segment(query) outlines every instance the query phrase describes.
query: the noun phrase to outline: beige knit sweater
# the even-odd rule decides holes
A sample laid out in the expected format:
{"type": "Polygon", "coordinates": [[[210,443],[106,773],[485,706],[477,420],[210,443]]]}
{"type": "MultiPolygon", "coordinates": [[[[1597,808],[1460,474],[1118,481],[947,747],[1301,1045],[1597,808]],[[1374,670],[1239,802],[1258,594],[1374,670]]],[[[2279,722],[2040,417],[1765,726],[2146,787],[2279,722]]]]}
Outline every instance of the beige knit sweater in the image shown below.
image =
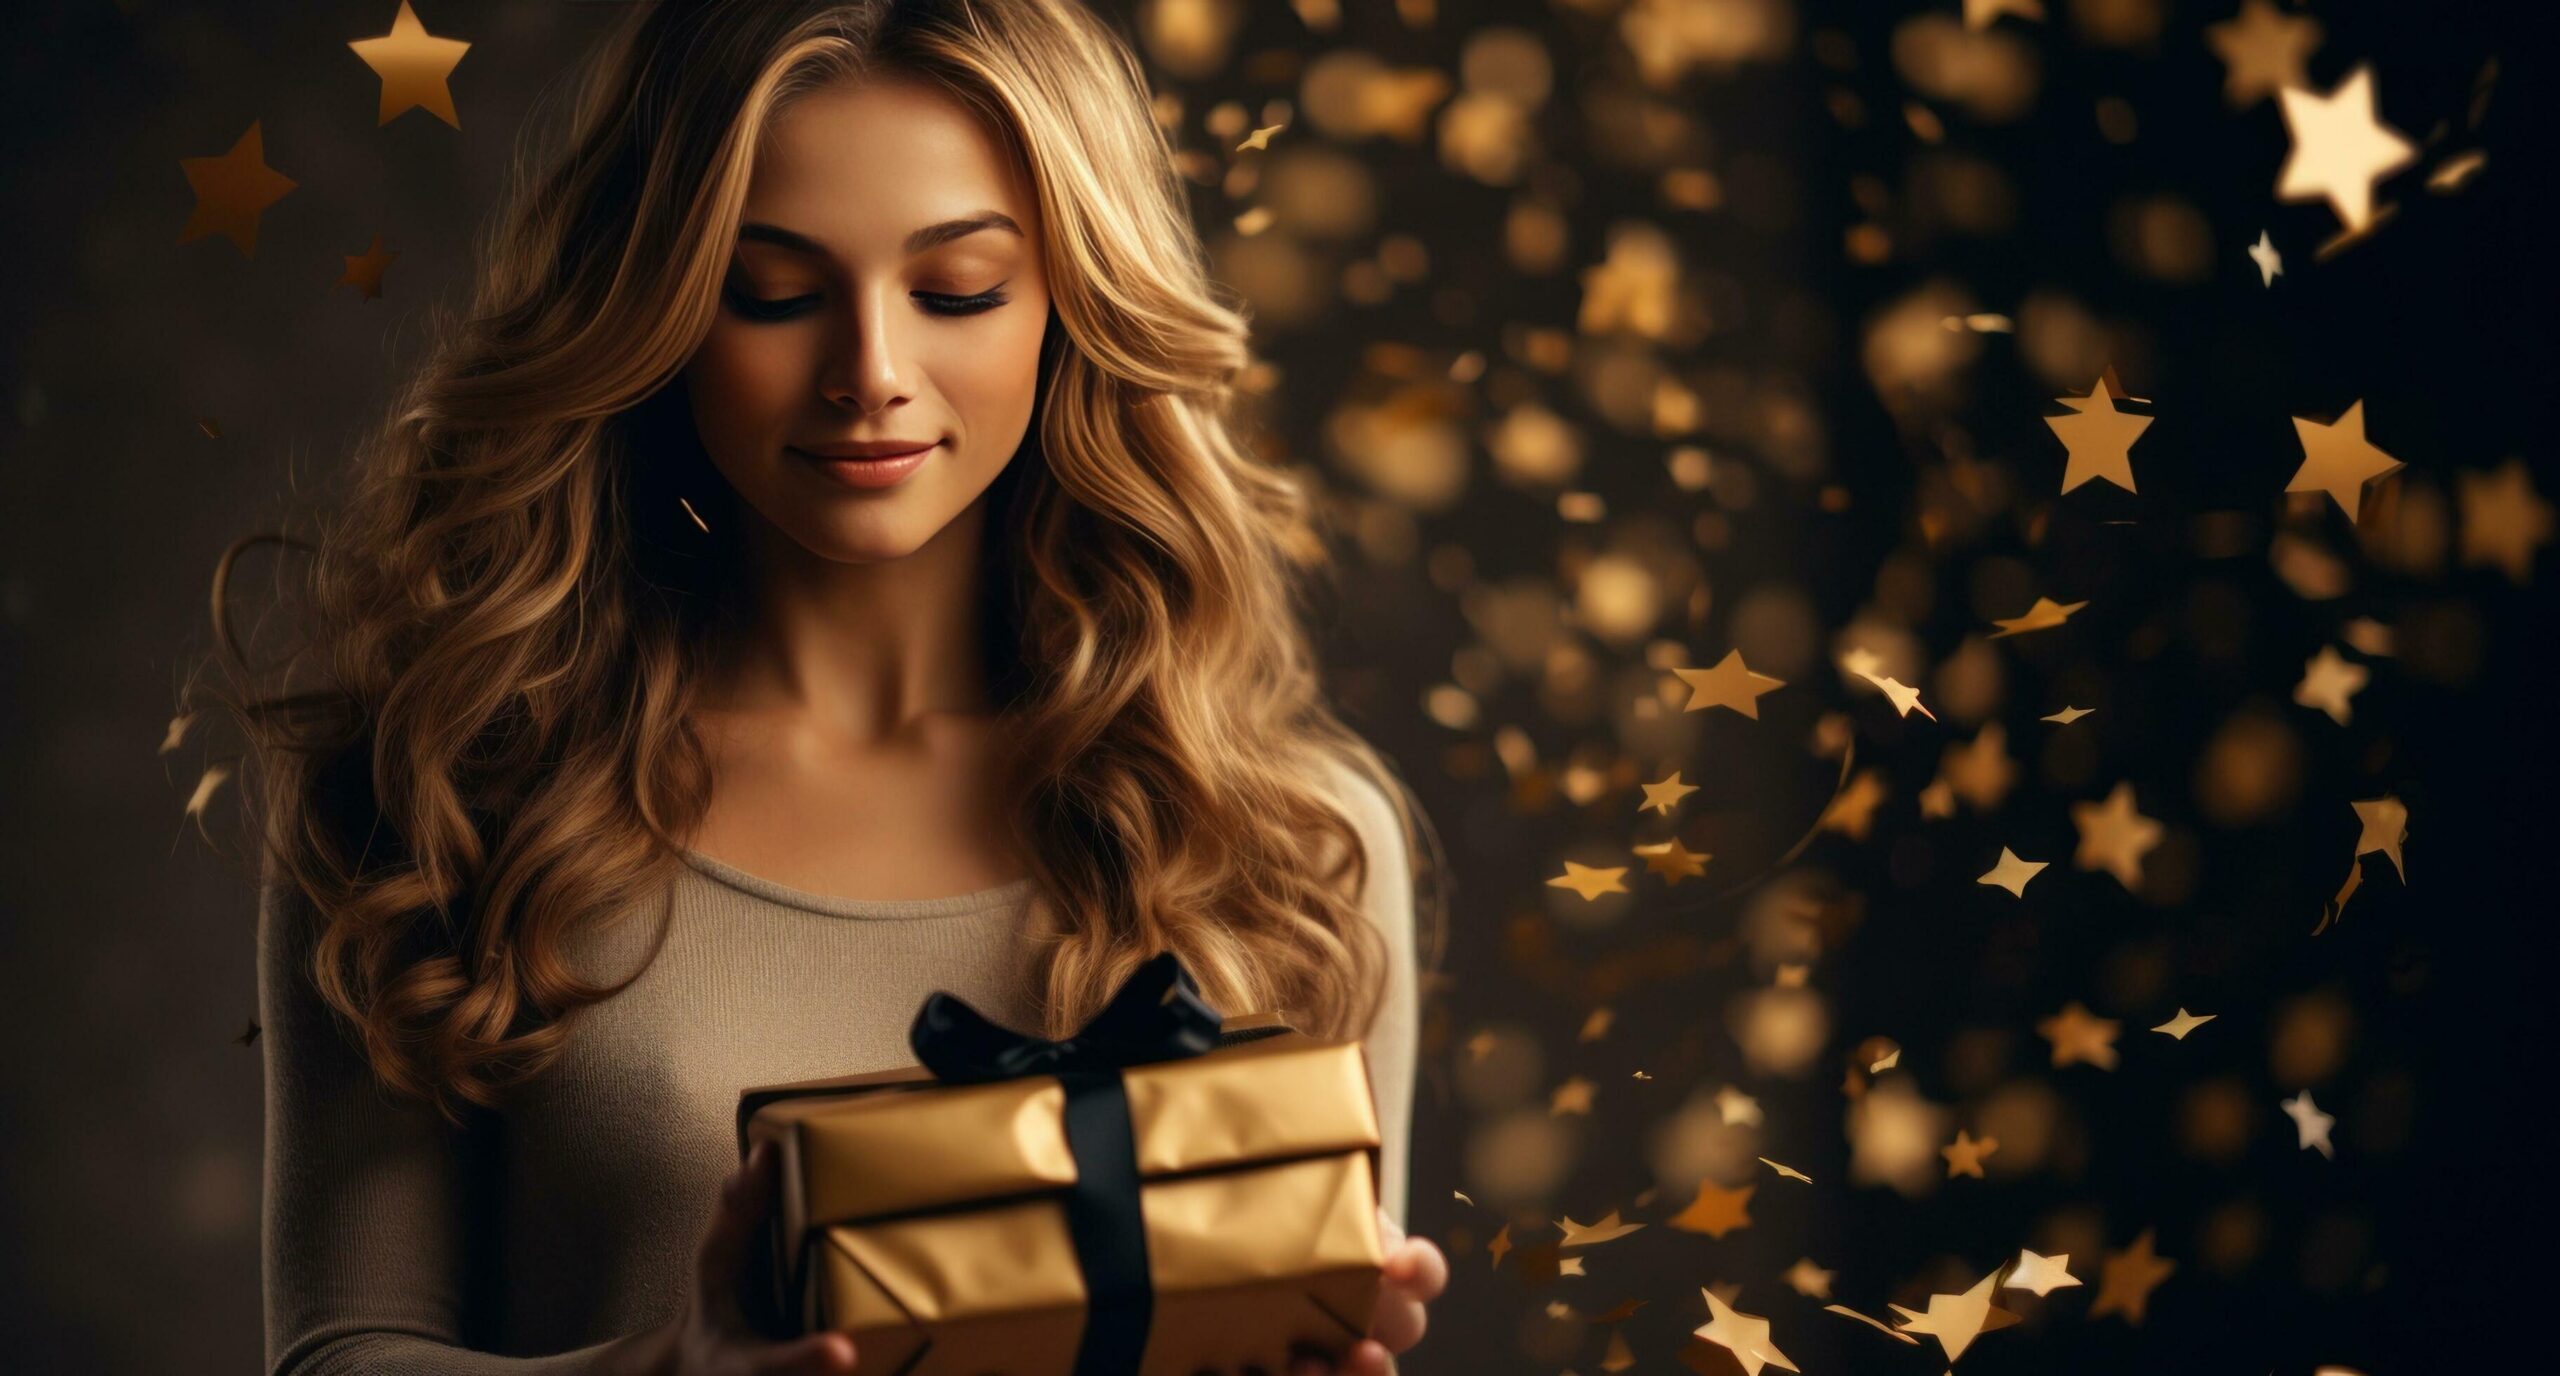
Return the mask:
{"type": "MultiPolygon", "coordinates": [[[[564,1057],[500,1115],[455,1132],[428,1110],[387,1096],[305,974],[312,911],[298,889],[269,880],[261,893],[257,948],[267,1117],[262,1226],[267,1365],[271,1372],[307,1376],[518,1376],[578,1372],[612,1339],[663,1322],[677,1310],[721,1180],[736,1166],[734,1112],[741,1087],[912,1063],[906,1031],[921,1000],[947,989],[1008,1026],[1033,1030],[1027,979],[1033,881],[932,900],[878,901],[802,893],[694,852],[667,891],[588,934],[570,957],[584,977],[618,979],[644,960],[663,904],[672,913],[667,945],[633,985],[583,1014],[564,1057]]],[[[1410,860],[1383,795],[1355,779],[1345,796],[1373,860],[1363,906],[1387,933],[1392,960],[1383,1013],[1365,1042],[1382,1122],[1382,1204],[1402,1226],[1418,1025],[1410,860]]]]}

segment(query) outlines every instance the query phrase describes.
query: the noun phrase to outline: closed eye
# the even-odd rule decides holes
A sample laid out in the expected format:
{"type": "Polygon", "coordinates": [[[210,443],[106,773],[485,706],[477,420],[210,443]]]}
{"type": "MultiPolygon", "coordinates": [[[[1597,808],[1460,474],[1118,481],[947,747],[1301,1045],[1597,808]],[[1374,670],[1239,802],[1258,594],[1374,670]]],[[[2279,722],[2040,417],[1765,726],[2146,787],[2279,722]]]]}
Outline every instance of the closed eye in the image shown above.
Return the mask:
{"type": "MultiPolygon", "coordinates": [[[[814,294],[769,300],[731,289],[723,293],[733,311],[745,319],[762,322],[790,319],[805,313],[821,298],[814,294]]],[[[931,313],[948,316],[961,316],[978,314],[1004,304],[1010,298],[1000,288],[967,296],[922,292],[911,293],[931,313]]]]}

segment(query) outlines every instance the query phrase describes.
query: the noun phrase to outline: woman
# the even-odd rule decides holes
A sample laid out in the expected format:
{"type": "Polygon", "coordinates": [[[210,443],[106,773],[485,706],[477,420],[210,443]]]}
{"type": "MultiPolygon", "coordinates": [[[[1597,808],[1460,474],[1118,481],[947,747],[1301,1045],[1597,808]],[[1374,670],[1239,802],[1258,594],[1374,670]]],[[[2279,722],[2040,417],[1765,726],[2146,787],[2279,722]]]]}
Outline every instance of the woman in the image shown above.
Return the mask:
{"type": "Polygon", "coordinates": [[[266,845],[258,944],[269,1107],[265,1244],[269,1362],[277,1372],[848,1372],[857,1353],[841,1333],[773,1342],[740,1312],[740,1264],[775,1183],[767,1160],[735,1167],[731,1117],[740,1087],[910,1062],[906,1021],[935,988],[1050,1037],[1079,1027],[1147,956],[1171,948],[1221,1010],[1284,1009],[1315,1035],[1364,1039],[1384,1130],[1381,1228],[1390,1260],[1377,1314],[1344,1370],[1389,1372],[1448,1276],[1437,1247],[1402,1235],[1418,989],[1408,847],[1431,832],[1391,771],[1319,701],[1290,567],[1315,562],[1298,487],[1239,450],[1225,427],[1231,384],[1249,360],[1245,321],[1215,295],[1136,62],[1108,27],[1073,5],[1031,0],[825,3],[668,3],[634,15],[579,87],[566,153],[523,169],[466,321],[447,326],[315,550],[304,654],[319,688],[216,694],[248,734],[266,845]]]}

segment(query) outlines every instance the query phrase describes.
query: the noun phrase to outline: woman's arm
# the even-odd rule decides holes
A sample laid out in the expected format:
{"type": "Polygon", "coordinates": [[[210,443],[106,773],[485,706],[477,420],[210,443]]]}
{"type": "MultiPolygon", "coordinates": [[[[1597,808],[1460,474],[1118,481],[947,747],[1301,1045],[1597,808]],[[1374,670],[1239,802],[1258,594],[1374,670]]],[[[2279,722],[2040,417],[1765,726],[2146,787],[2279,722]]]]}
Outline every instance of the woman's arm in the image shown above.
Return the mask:
{"type": "Polygon", "coordinates": [[[599,1355],[621,1340],[542,1357],[514,1358],[472,1351],[461,1340],[466,1153],[472,1144],[428,1108],[392,1099],[372,1081],[370,1069],[306,974],[317,916],[306,894],[270,869],[261,884],[257,937],[259,1005],[266,1091],[262,1234],[266,1357],[271,1376],[563,1376],[594,1371],[599,1355]]]}
{"type": "Polygon", "coordinates": [[[1386,937],[1388,972],[1384,997],[1376,1020],[1363,1042],[1381,1127],[1381,1205],[1400,1230],[1406,1227],[1411,1125],[1419,1035],[1418,958],[1412,866],[1404,836],[1386,796],[1373,783],[1338,765],[1345,780],[1343,801],[1362,838],[1370,864],[1360,906],[1386,937]]]}

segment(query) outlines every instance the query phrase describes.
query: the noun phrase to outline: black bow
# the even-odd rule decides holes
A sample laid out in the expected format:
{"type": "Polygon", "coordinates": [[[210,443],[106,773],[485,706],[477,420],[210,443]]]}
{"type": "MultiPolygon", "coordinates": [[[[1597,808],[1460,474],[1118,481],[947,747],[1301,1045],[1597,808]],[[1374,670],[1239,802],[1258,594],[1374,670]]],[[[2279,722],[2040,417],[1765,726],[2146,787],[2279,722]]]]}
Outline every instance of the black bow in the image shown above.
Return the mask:
{"type": "Polygon", "coordinates": [[[1107,1004],[1077,1032],[1057,1041],[1020,1033],[994,1023],[962,999],[945,991],[933,991],[920,1007],[911,1027],[910,1044],[919,1062],[945,1083],[970,1083],[1083,1070],[1107,1070],[1201,1054],[1218,1046],[1223,1014],[1201,997],[1195,981],[1170,949],[1151,958],[1129,976],[1107,1004]]]}
{"type": "Polygon", "coordinates": [[[1103,1009],[1074,1034],[1055,1040],[1018,1033],[993,1022],[954,994],[936,990],[920,1005],[909,1038],[919,1062],[944,1083],[970,1083],[1054,1074],[1066,1089],[1062,1124],[1079,1177],[1061,1198],[1074,1250],[1086,1284],[1088,1307],[1073,1376],[1130,1376],[1138,1370],[1152,1320],[1153,1286],[1140,1205],[1141,1182],[1121,1069],[1126,1067],[1202,1054],[1219,1046],[1222,1014],[1205,1000],[1175,954],[1165,950],[1130,974],[1103,1009]]]}

